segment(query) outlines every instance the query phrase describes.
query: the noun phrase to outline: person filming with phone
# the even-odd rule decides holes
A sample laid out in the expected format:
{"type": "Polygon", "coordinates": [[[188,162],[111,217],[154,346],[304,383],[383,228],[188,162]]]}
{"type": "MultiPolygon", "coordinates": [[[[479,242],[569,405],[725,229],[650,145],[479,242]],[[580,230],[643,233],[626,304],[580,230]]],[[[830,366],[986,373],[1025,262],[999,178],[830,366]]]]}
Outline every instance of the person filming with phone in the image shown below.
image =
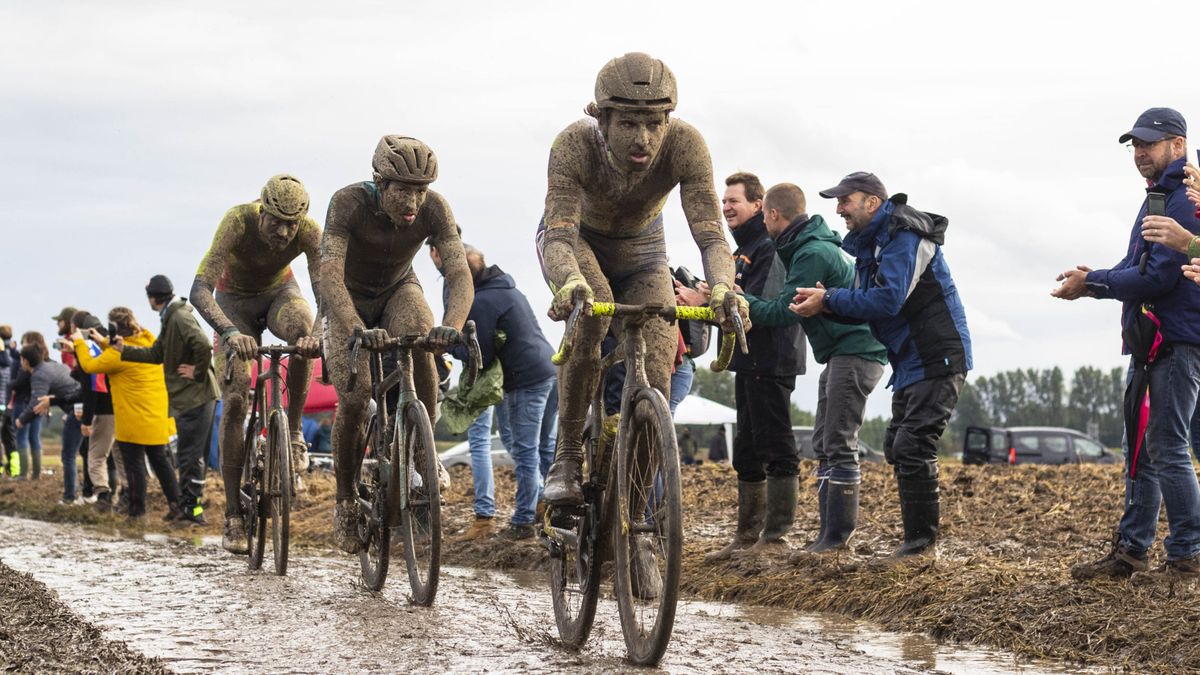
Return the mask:
{"type": "Polygon", "coordinates": [[[1073,566],[1072,575],[1077,581],[1099,577],[1124,578],[1144,572],[1156,579],[1200,579],[1200,489],[1189,453],[1189,426],[1200,392],[1200,286],[1187,282],[1180,270],[1188,260],[1167,234],[1169,220],[1189,231],[1189,239],[1200,232],[1200,222],[1185,193],[1186,123],[1181,113],[1169,108],[1150,108],[1138,117],[1132,129],[1118,139],[1132,151],[1135,166],[1147,183],[1146,197],[1135,219],[1125,257],[1110,269],[1093,270],[1082,265],[1057,276],[1061,284],[1050,295],[1067,300],[1089,297],[1121,300],[1123,354],[1130,355],[1125,425],[1135,433],[1125,435],[1126,489],[1123,515],[1110,551],[1098,560],[1073,566]],[[1164,541],[1166,563],[1150,573],[1148,552],[1154,542],[1160,509],[1165,504],[1170,532],[1164,541]],[[1149,402],[1148,423],[1142,436],[1144,400],[1149,402]]]}

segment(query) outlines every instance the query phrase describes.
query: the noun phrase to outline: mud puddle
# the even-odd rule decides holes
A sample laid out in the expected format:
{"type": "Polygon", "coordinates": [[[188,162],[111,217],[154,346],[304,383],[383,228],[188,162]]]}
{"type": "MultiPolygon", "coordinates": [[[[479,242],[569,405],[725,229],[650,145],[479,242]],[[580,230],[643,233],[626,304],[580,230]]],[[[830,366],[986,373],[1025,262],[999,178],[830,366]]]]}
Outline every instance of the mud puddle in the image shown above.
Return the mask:
{"type": "MultiPolygon", "coordinates": [[[[0,560],[39,579],[85,619],[103,628],[106,635],[150,656],[160,656],[172,669],[182,672],[285,670],[291,672],[407,671],[412,672],[616,672],[629,670],[614,602],[602,601],[591,641],[580,653],[557,647],[545,578],[537,573],[513,574],[462,568],[444,569],[436,607],[419,608],[408,605],[403,567],[394,567],[383,593],[365,592],[357,582],[357,559],[293,554],[287,577],[246,571],[244,559],[227,556],[212,537],[181,540],[153,536],[141,541],[101,535],[80,527],[1,517],[0,560]]],[[[1052,666],[1020,666],[1005,654],[942,646],[925,637],[880,633],[843,618],[816,617],[778,609],[682,601],[672,642],[660,669],[674,673],[760,673],[793,672],[835,673],[948,671],[953,672],[1069,672],[1052,666]]]]}

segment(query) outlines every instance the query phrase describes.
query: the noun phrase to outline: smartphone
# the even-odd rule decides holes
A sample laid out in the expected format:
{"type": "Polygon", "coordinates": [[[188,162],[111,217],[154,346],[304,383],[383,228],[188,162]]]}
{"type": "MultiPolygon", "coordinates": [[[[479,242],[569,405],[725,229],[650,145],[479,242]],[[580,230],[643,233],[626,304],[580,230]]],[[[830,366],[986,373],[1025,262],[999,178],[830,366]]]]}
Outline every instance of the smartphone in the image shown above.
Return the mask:
{"type": "Polygon", "coordinates": [[[1166,195],[1158,192],[1150,192],[1147,198],[1147,215],[1166,215],[1166,195]]]}
{"type": "Polygon", "coordinates": [[[117,335],[117,328],[115,323],[109,322],[107,325],[108,336],[109,340],[114,340],[117,335]]]}

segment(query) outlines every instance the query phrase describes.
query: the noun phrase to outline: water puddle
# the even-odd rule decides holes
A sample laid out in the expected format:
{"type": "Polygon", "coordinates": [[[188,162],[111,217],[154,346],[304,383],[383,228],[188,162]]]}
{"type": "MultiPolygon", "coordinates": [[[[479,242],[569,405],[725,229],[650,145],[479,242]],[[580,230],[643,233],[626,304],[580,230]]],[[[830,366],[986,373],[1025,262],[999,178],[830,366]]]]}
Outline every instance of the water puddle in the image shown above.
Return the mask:
{"type": "MultiPolygon", "coordinates": [[[[578,653],[558,647],[545,576],[534,573],[512,574],[465,568],[444,569],[436,606],[425,609],[409,605],[402,561],[395,561],[386,588],[378,594],[365,591],[358,583],[358,559],[292,554],[287,578],[246,570],[245,559],[221,551],[218,537],[179,538],[149,534],[140,541],[96,533],[77,527],[0,516],[0,560],[41,580],[84,618],[102,627],[107,635],[149,655],[161,657],[177,672],[237,670],[327,673],[333,671],[406,672],[624,672],[629,670],[614,602],[602,599],[591,641],[578,653]]],[[[934,670],[959,673],[1078,673],[1052,664],[1019,664],[1002,652],[942,645],[924,636],[887,633],[841,617],[816,616],[769,608],[685,601],[680,606],[671,646],[659,669],[673,673],[913,673],[934,670]]]]}

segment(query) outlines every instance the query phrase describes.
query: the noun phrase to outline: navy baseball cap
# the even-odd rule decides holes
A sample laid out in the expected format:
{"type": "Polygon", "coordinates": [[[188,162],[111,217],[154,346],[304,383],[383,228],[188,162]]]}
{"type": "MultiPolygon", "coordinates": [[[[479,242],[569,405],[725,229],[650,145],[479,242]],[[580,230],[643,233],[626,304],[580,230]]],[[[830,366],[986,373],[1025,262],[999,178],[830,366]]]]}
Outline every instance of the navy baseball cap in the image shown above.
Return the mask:
{"type": "Polygon", "coordinates": [[[1174,136],[1187,137],[1186,121],[1178,111],[1168,108],[1151,108],[1142,113],[1137,119],[1132,129],[1119,138],[1119,143],[1125,143],[1134,138],[1142,141],[1151,143],[1159,141],[1168,136],[1174,136]]]}
{"type": "Polygon", "coordinates": [[[877,196],[882,200],[888,200],[888,194],[880,179],[872,173],[866,172],[855,172],[846,176],[835,186],[820,192],[820,196],[824,198],[838,198],[846,196],[861,190],[865,194],[877,196]]]}

